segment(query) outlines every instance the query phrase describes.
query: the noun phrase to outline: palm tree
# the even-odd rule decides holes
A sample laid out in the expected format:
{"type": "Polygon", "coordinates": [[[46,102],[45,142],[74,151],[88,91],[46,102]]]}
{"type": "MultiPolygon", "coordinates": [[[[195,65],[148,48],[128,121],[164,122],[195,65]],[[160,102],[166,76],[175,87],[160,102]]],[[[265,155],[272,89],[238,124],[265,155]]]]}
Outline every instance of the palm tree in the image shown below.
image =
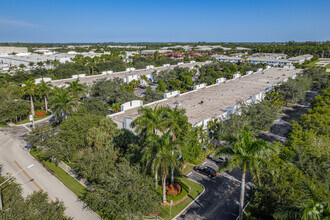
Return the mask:
{"type": "Polygon", "coordinates": [[[164,124],[164,119],[163,121],[164,115],[164,107],[156,105],[153,109],[145,107],[138,110],[138,112],[140,116],[133,121],[131,125],[135,130],[136,132],[141,134],[145,136],[146,137],[151,135],[154,134],[164,133],[165,129],[164,124]]]}
{"type": "Polygon", "coordinates": [[[86,85],[82,84],[79,83],[79,78],[78,80],[71,82],[67,82],[68,86],[67,88],[70,94],[75,98],[76,98],[76,104],[78,104],[78,100],[80,95],[85,95],[86,89],[86,85]]]}
{"type": "Polygon", "coordinates": [[[73,108],[77,106],[76,105],[74,98],[70,95],[68,90],[61,88],[55,87],[55,93],[52,102],[52,106],[56,119],[58,115],[62,115],[64,112],[65,119],[67,119],[67,115],[69,112],[73,112],[73,108]]]}
{"type": "Polygon", "coordinates": [[[173,141],[175,141],[182,131],[186,129],[188,124],[188,119],[186,115],[185,114],[185,109],[179,109],[177,106],[173,109],[168,106],[167,106],[165,107],[164,108],[164,123],[167,129],[171,131],[173,136],[173,141]]]}
{"type": "Polygon", "coordinates": [[[140,78],[141,80],[148,84],[149,82],[149,80],[146,75],[141,75],[140,78]]]}
{"type": "Polygon", "coordinates": [[[304,180],[302,183],[302,187],[305,193],[305,197],[301,201],[297,201],[297,204],[292,205],[283,207],[276,211],[273,217],[278,220],[298,219],[307,220],[320,220],[324,218],[329,212],[329,206],[326,201],[327,201],[329,197],[328,193],[318,191],[317,187],[313,183],[308,183],[304,180]]]}
{"type": "MultiPolygon", "coordinates": [[[[181,132],[188,129],[187,124],[188,126],[188,119],[186,115],[185,114],[185,109],[181,109],[177,108],[177,106],[173,109],[172,110],[169,106],[165,107],[165,116],[164,123],[166,127],[172,134],[173,142],[176,142],[177,136],[175,135],[180,135],[181,132]]],[[[171,182],[174,183],[174,170],[172,167],[171,172],[171,182]]],[[[174,143],[172,151],[172,155],[177,149],[177,145],[175,144],[174,143]]]]}
{"type": "Polygon", "coordinates": [[[22,89],[23,94],[28,95],[30,96],[31,112],[31,114],[34,116],[35,115],[34,110],[33,97],[35,94],[37,90],[37,88],[35,84],[35,81],[32,79],[28,79],[30,80],[25,81],[22,86],[21,91],[22,89]]]}
{"type": "Polygon", "coordinates": [[[59,65],[59,60],[57,59],[55,59],[53,63],[55,67],[58,65],[59,65]]]}
{"type": "Polygon", "coordinates": [[[48,111],[48,102],[47,97],[49,97],[50,93],[52,88],[51,88],[52,86],[50,82],[46,82],[43,80],[42,80],[38,87],[38,90],[39,96],[44,98],[45,108],[46,111],[48,111]]]}
{"type": "Polygon", "coordinates": [[[44,62],[49,66],[51,64],[51,60],[48,59],[44,62]]]}
{"type": "Polygon", "coordinates": [[[37,62],[38,67],[43,67],[44,65],[44,63],[40,61],[41,62],[37,62]]]}
{"type": "MultiPolygon", "coordinates": [[[[146,163],[146,170],[150,168],[156,168],[153,166],[151,166],[153,162],[153,160],[157,154],[158,153],[158,149],[157,145],[153,144],[150,144],[150,138],[146,148],[144,148],[143,153],[142,161],[146,163]]],[[[158,186],[158,170],[151,169],[151,173],[155,176],[155,188],[157,192],[158,186]]]]}
{"type": "Polygon", "coordinates": [[[267,164],[267,160],[270,156],[274,149],[264,141],[260,139],[256,139],[250,131],[246,128],[241,131],[239,136],[233,145],[220,148],[216,155],[224,156],[228,156],[230,158],[223,168],[223,169],[228,168],[231,170],[234,168],[241,167],[242,171],[241,188],[240,202],[239,211],[239,219],[242,220],[243,218],[243,212],[245,189],[245,176],[248,169],[253,175],[259,179],[258,173],[258,168],[260,164],[267,164]]]}
{"type": "Polygon", "coordinates": [[[145,148],[143,157],[147,164],[147,166],[150,166],[153,173],[160,172],[161,176],[162,183],[162,187],[163,203],[167,202],[166,201],[166,181],[169,170],[169,167],[178,167],[178,160],[172,155],[171,151],[173,143],[172,138],[168,132],[161,137],[155,134],[151,135],[148,139],[148,146],[145,148]]]}

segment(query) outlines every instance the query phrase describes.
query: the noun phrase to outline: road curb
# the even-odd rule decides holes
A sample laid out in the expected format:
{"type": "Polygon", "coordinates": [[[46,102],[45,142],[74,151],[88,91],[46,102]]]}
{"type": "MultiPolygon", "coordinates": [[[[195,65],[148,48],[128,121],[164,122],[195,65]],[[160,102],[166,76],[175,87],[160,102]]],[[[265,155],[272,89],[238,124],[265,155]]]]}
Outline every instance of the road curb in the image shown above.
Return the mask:
{"type": "Polygon", "coordinates": [[[173,218],[171,219],[174,220],[179,216],[188,208],[202,195],[204,194],[205,190],[205,188],[203,184],[199,183],[196,181],[189,178],[185,177],[186,178],[189,180],[201,185],[203,188],[203,192],[196,197],[192,202],[187,205],[189,206],[187,206],[177,215],[173,218]]]}

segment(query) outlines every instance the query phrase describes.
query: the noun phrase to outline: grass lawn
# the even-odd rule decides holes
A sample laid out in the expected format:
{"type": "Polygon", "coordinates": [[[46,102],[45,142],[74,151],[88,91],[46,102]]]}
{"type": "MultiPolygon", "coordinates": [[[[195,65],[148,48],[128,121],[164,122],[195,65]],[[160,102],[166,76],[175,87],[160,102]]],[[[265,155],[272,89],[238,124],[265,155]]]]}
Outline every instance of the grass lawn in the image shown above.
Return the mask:
{"type": "Polygon", "coordinates": [[[326,69],[330,69],[330,64],[328,64],[324,67],[326,67],[326,69]]]}
{"type": "MultiPolygon", "coordinates": [[[[181,212],[184,208],[190,204],[197,196],[203,192],[203,188],[202,185],[199,184],[187,179],[183,177],[180,177],[179,180],[185,183],[188,187],[188,188],[191,187],[191,195],[183,202],[182,203],[175,206],[172,206],[171,212],[171,216],[170,213],[170,206],[162,206],[162,211],[160,215],[163,219],[171,219],[181,212]]],[[[170,200],[169,198],[168,201],[170,200]]]]}
{"type": "Polygon", "coordinates": [[[0,122],[0,127],[10,127],[7,123],[3,122],[0,122]]]}
{"type": "Polygon", "coordinates": [[[319,60],[314,60],[316,61],[312,61],[309,63],[305,65],[310,68],[312,67],[315,67],[317,62],[321,61],[319,60]]]}
{"type": "Polygon", "coordinates": [[[44,166],[66,186],[74,193],[80,198],[83,198],[83,194],[86,190],[85,187],[68,174],[61,168],[58,166],[53,162],[42,157],[39,150],[37,148],[33,147],[30,152],[30,154],[34,157],[40,162],[44,164],[44,166]]]}
{"type": "Polygon", "coordinates": [[[187,166],[183,169],[182,174],[184,175],[192,169],[193,169],[194,165],[188,164],[185,165],[187,166]]]}
{"type": "MultiPolygon", "coordinates": [[[[51,114],[51,113],[48,112],[47,114],[40,116],[34,116],[34,120],[35,122],[44,118],[45,118],[51,114]]],[[[30,123],[29,117],[21,121],[16,123],[16,125],[28,123],[30,123]]]]}

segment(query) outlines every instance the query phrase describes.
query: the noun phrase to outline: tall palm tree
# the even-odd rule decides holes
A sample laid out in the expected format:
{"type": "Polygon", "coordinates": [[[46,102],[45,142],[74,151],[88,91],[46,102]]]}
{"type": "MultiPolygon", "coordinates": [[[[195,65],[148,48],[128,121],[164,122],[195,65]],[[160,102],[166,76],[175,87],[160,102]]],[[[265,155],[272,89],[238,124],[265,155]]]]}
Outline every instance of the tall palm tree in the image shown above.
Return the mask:
{"type": "Polygon", "coordinates": [[[62,115],[64,112],[65,119],[67,119],[67,116],[69,112],[73,112],[73,108],[77,106],[76,105],[74,98],[70,95],[68,90],[61,88],[55,87],[55,92],[54,96],[52,100],[52,106],[56,119],[58,115],[62,115]]]}
{"type": "Polygon", "coordinates": [[[38,86],[38,93],[41,98],[43,97],[44,99],[45,106],[45,110],[48,111],[48,103],[47,96],[48,98],[51,92],[52,86],[53,85],[49,82],[45,82],[43,79],[40,84],[38,86]]]}
{"type": "MultiPolygon", "coordinates": [[[[156,105],[153,109],[145,107],[138,110],[140,116],[134,120],[131,124],[132,129],[134,127],[136,132],[140,133],[141,137],[148,138],[149,136],[156,135],[156,134],[160,135],[164,133],[165,128],[163,124],[164,123],[163,119],[164,115],[164,107],[156,105]]],[[[155,176],[155,180],[156,190],[158,186],[158,172],[157,170],[153,170],[152,172],[155,176]]],[[[153,158],[154,156],[155,155],[151,153],[156,151],[155,150],[155,149],[149,147],[147,151],[150,153],[145,154],[153,158]]],[[[148,161],[150,159],[144,158],[148,161]]]]}
{"type": "Polygon", "coordinates": [[[24,82],[23,83],[21,90],[24,93],[22,94],[28,95],[30,96],[31,112],[31,113],[33,116],[35,115],[34,110],[33,96],[36,94],[37,88],[35,84],[35,83],[34,79],[30,79],[24,82]]]}
{"type": "MultiPolygon", "coordinates": [[[[188,126],[188,119],[186,115],[185,114],[185,109],[179,109],[177,106],[173,109],[167,106],[165,109],[164,123],[167,130],[168,129],[172,134],[173,142],[175,143],[177,138],[177,135],[180,135],[181,132],[188,129],[187,124],[188,126]]],[[[174,170],[172,167],[171,172],[171,182],[174,183],[174,170]]],[[[172,151],[172,155],[173,154],[175,153],[173,152],[178,150],[178,147],[176,143],[175,145],[174,143],[172,151]]]]}
{"type": "Polygon", "coordinates": [[[153,142],[149,138],[149,143],[148,143],[146,148],[144,148],[143,153],[142,161],[146,163],[146,170],[151,169],[151,172],[155,177],[155,188],[157,191],[158,187],[158,170],[152,169],[156,167],[152,166],[153,160],[157,154],[158,152],[158,146],[155,144],[150,144],[153,142]]]}
{"type": "Polygon", "coordinates": [[[153,109],[151,108],[144,107],[139,109],[138,111],[140,116],[134,120],[131,125],[133,129],[135,127],[135,131],[145,136],[146,137],[150,135],[155,134],[164,133],[165,131],[164,122],[163,117],[164,119],[164,107],[156,105],[153,109]]]}
{"type": "Polygon", "coordinates": [[[223,156],[227,156],[230,158],[223,168],[228,168],[231,170],[238,167],[242,168],[241,189],[240,201],[239,212],[239,219],[242,220],[243,218],[243,211],[245,191],[245,179],[247,170],[249,170],[254,176],[258,178],[258,168],[260,164],[266,164],[271,154],[274,150],[271,145],[269,145],[264,141],[260,139],[256,139],[250,131],[246,128],[242,130],[239,136],[233,145],[229,146],[221,147],[217,153],[217,155],[223,156]]]}
{"type": "Polygon", "coordinates": [[[172,155],[171,151],[173,143],[172,138],[168,132],[161,137],[155,134],[151,135],[148,139],[148,145],[145,149],[143,158],[151,168],[152,172],[160,172],[161,176],[162,184],[162,188],[163,202],[166,203],[166,181],[170,166],[171,167],[178,167],[178,160],[172,155]]]}
{"type": "Polygon", "coordinates": [[[86,85],[82,84],[79,83],[79,79],[77,80],[72,82],[68,82],[65,84],[68,84],[67,90],[69,91],[69,95],[70,93],[75,99],[76,97],[76,104],[78,104],[78,100],[80,95],[85,95],[86,91],[86,85]]]}

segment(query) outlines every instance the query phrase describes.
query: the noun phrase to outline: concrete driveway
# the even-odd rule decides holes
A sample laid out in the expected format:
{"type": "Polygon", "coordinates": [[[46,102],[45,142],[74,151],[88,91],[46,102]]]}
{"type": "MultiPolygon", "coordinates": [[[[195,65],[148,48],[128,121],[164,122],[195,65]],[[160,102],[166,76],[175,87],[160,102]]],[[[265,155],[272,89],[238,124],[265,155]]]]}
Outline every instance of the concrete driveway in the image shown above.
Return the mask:
{"type": "MultiPolygon", "coordinates": [[[[238,215],[239,206],[240,190],[241,177],[242,173],[239,169],[236,169],[231,172],[224,172],[217,176],[216,178],[212,179],[202,174],[196,172],[192,170],[188,173],[187,173],[186,177],[195,181],[203,185],[205,189],[204,195],[202,195],[190,206],[180,215],[175,219],[180,220],[220,220],[235,220],[238,215]]],[[[212,160],[207,160],[202,163],[202,166],[208,166],[217,170],[218,170],[218,166],[212,160]]],[[[246,182],[251,181],[249,177],[246,182]]],[[[248,188],[245,189],[248,191],[248,188]]]]}
{"type": "Polygon", "coordinates": [[[0,164],[2,165],[1,174],[4,175],[7,173],[13,174],[22,169],[32,164],[36,165],[33,168],[27,169],[15,176],[17,182],[21,184],[23,190],[22,192],[24,197],[33,192],[34,191],[42,190],[48,193],[49,198],[54,201],[58,198],[59,200],[63,201],[66,208],[65,214],[76,219],[83,220],[96,219],[100,219],[100,217],[86,206],[76,195],[54,176],[47,171],[42,165],[31,156],[30,156],[24,140],[23,139],[27,134],[27,129],[23,126],[16,126],[18,127],[0,128],[0,164]]]}

